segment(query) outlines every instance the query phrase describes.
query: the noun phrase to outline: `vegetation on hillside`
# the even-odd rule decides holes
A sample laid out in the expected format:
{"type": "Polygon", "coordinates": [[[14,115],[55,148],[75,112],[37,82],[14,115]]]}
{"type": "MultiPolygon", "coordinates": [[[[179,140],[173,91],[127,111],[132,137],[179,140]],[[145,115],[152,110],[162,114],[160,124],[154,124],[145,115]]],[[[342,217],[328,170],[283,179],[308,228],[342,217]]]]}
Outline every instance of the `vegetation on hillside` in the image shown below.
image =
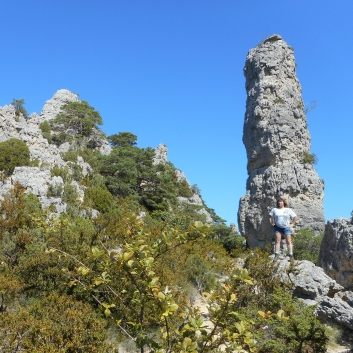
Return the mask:
{"type": "Polygon", "coordinates": [[[17,166],[28,166],[30,163],[30,152],[28,147],[24,141],[14,138],[10,139],[0,143],[0,170],[7,176],[11,175],[17,166]]]}
{"type": "Polygon", "coordinates": [[[90,143],[92,134],[97,135],[97,124],[102,124],[99,114],[84,101],[83,105],[68,103],[58,117],[47,125],[41,127],[49,142],[58,143],[71,142],[71,149],[62,155],[68,167],[51,166],[51,175],[62,177],[64,184],[48,189],[48,196],[60,197],[67,205],[66,213],[57,214],[52,208],[43,209],[37,196],[25,193],[24,187],[17,183],[0,203],[0,344],[5,352],[118,352],[118,342],[130,342],[138,352],[173,353],[217,352],[221,346],[228,352],[326,352],[326,340],[324,327],[313,314],[313,308],[307,308],[291,296],[291,288],[274,276],[276,264],[269,259],[269,254],[259,250],[245,251],[243,238],[234,232],[214,211],[206,206],[214,220],[214,224],[205,224],[205,216],[199,213],[201,206],[178,202],[178,197],[191,197],[197,188],[177,179],[174,166],[170,163],[153,165],[154,150],[135,146],[137,137],[130,133],[115,134],[108,138],[113,148],[110,155],[101,155],[90,143]],[[92,171],[85,176],[77,162],[79,156],[91,165],[92,171]],[[199,300],[209,304],[207,318],[194,304],[199,300]],[[244,268],[237,268],[237,258],[243,257],[244,268]],[[84,197],[79,197],[79,187],[85,190],[84,197]]]}

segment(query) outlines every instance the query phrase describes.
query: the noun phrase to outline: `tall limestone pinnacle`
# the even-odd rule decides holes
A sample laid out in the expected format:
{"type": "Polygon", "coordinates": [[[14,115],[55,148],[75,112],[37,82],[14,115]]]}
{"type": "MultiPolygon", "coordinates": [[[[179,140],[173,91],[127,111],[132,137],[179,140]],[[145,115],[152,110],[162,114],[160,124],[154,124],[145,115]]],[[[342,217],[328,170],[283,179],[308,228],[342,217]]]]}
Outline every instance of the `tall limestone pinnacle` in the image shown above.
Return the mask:
{"type": "Polygon", "coordinates": [[[244,69],[247,97],[243,137],[248,160],[248,177],[246,187],[246,195],[241,197],[238,214],[238,220],[240,231],[246,238],[249,246],[263,248],[271,242],[274,232],[269,220],[269,211],[274,207],[278,197],[284,197],[298,216],[297,228],[309,228],[316,232],[324,231],[325,221],[323,211],[323,181],[319,178],[310,160],[310,134],[308,130],[301,91],[301,86],[296,76],[296,67],[293,49],[278,35],[272,35],[259,45],[248,52],[244,69]]]}

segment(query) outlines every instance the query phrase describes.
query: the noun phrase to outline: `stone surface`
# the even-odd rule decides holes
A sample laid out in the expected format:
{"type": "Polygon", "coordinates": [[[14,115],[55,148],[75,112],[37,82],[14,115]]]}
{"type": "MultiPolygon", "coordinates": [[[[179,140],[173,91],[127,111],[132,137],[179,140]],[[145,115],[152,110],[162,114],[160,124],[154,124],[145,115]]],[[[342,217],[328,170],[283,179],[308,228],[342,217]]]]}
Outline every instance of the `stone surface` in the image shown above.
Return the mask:
{"type": "Polygon", "coordinates": [[[296,76],[295,63],[293,50],[279,35],[273,35],[248,53],[244,70],[246,81],[247,100],[243,135],[243,139],[248,159],[246,193],[240,200],[238,215],[239,231],[245,236],[250,247],[264,247],[272,242],[273,229],[269,221],[269,211],[274,207],[278,197],[284,197],[298,216],[298,227],[309,228],[316,232],[324,231],[323,196],[323,182],[318,176],[312,164],[304,162],[306,153],[310,153],[310,136],[306,122],[300,84],[296,76]]]}
{"type": "Polygon", "coordinates": [[[57,165],[62,166],[66,164],[60,156],[60,150],[55,145],[51,144],[42,136],[42,132],[39,127],[40,121],[35,113],[30,115],[30,119],[25,119],[21,117],[16,121],[15,110],[12,106],[0,107],[0,143],[11,138],[16,138],[24,141],[29,148],[31,156],[31,159],[37,159],[40,163],[44,163],[50,166],[57,165]]]}
{"type": "Polygon", "coordinates": [[[344,288],[326,274],[321,267],[315,266],[312,262],[304,260],[302,261],[295,261],[294,267],[289,271],[290,265],[289,258],[286,258],[278,262],[279,266],[278,272],[284,281],[289,281],[293,286],[293,294],[297,297],[302,299],[311,305],[313,300],[314,301],[319,304],[324,296],[332,297],[338,292],[343,290],[344,288]]]}
{"type": "Polygon", "coordinates": [[[345,291],[343,287],[324,273],[323,269],[315,265],[309,261],[295,261],[294,267],[291,267],[288,257],[278,261],[277,273],[281,276],[282,280],[289,282],[293,285],[293,295],[300,299],[309,306],[316,306],[315,310],[315,314],[322,319],[335,322],[336,324],[341,325],[353,330],[353,292],[345,291]]]}
{"type": "Polygon", "coordinates": [[[353,223],[352,219],[345,219],[341,218],[328,221],[325,228],[325,233],[321,245],[318,263],[330,277],[334,279],[343,286],[348,289],[353,289],[353,223]]]}
{"type": "Polygon", "coordinates": [[[55,118],[57,114],[61,112],[61,106],[69,102],[78,102],[79,100],[78,95],[66,89],[59,89],[54,95],[51,99],[47,100],[40,114],[41,121],[54,119],[55,118]]]}
{"type": "Polygon", "coordinates": [[[47,194],[49,186],[51,185],[56,188],[63,188],[64,183],[61,177],[56,176],[52,177],[49,170],[43,170],[37,167],[16,167],[13,173],[10,177],[0,181],[0,200],[17,182],[26,188],[26,193],[32,193],[40,199],[43,208],[46,208],[52,205],[54,205],[58,213],[66,211],[66,204],[62,201],[60,197],[48,197],[47,194]]]}
{"type": "Polygon", "coordinates": [[[167,162],[167,156],[168,150],[165,144],[159,144],[155,150],[155,155],[153,159],[153,164],[155,165],[163,163],[163,164],[167,162]]]}
{"type": "Polygon", "coordinates": [[[332,298],[325,296],[316,308],[315,312],[317,316],[326,320],[332,320],[336,323],[344,326],[352,330],[353,330],[353,307],[351,303],[347,302],[336,296],[332,298]]]}

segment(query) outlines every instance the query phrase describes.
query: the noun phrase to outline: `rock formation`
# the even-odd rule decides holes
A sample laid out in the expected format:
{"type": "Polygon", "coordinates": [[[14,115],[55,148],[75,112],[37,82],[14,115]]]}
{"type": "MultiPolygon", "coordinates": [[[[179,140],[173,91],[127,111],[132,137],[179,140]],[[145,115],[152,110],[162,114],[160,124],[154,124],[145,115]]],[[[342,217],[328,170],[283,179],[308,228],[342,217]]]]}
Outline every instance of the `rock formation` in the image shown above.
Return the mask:
{"type": "Polygon", "coordinates": [[[345,219],[341,218],[328,221],[325,228],[325,233],[321,245],[319,259],[318,263],[330,277],[336,280],[336,281],[347,289],[353,290],[353,223],[352,219],[345,219]]]}
{"type": "Polygon", "coordinates": [[[248,161],[248,178],[246,186],[246,195],[241,198],[238,213],[238,221],[241,234],[245,236],[250,247],[264,247],[271,242],[273,235],[273,229],[269,222],[269,212],[275,205],[276,198],[283,197],[287,199],[291,208],[296,212],[299,218],[297,223],[298,227],[309,228],[316,232],[323,231],[325,221],[323,211],[323,182],[318,176],[313,166],[310,151],[310,136],[306,122],[300,84],[296,76],[295,63],[293,49],[279,35],[273,35],[248,53],[244,70],[246,81],[247,100],[243,136],[243,141],[246,149],[248,161]]]}
{"type": "MultiPolygon", "coordinates": [[[[69,167],[67,163],[63,160],[60,154],[64,149],[48,143],[47,139],[43,137],[40,127],[40,123],[44,121],[53,119],[60,111],[60,107],[69,102],[79,101],[77,95],[67,90],[58,90],[51,99],[46,102],[40,115],[32,113],[27,120],[21,116],[16,120],[15,109],[12,105],[8,106],[0,107],[0,143],[11,138],[15,138],[24,141],[29,148],[32,161],[37,160],[38,167],[16,167],[12,175],[8,178],[2,178],[0,181],[0,198],[10,190],[16,182],[20,182],[26,189],[26,192],[30,192],[38,196],[44,208],[54,205],[57,212],[65,212],[66,206],[59,196],[55,197],[47,197],[49,187],[58,188],[62,188],[63,182],[62,177],[51,176],[50,170],[53,166],[64,167],[69,167]]],[[[89,165],[83,161],[82,157],[79,157],[77,162],[81,169],[84,176],[92,169],[89,165]]],[[[82,196],[82,191],[73,182],[73,186],[77,189],[78,194],[82,196]]]]}
{"type": "Polygon", "coordinates": [[[155,155],[153,159],[153,165],[162,164],[160,163],[164,164],[167,163],[167,156],[168,150],[167,146],[163,144],[159,144],[155,150],[155,155]]]}
{"type": "Polygon", "coordinates": [[[65,89],[60,89],[62,90],[58,90],[50,100],[46,101],[45,105],[44,105],[40,114],[40,119],[41,117],[42,121],[46,120],[50,120],[55,118],[57,114],[61,113],[61,107],[65,104],[71,102],[78,102],[79,100],[78,95],[70,91],[65,89]]]}
{"type": "MultiPolygon", "coordinates": [[[[188,203],[193,205],[200,206],[200,208],[197,212],[205,216],[206,223],[213,224],[214,222],[209,212],[204,208],[204,204],[200,196],[197,192],[193,192],[193,195],[190,197],[178,197],[178,201],[181,203],[188,203]]],[[[153,160],[153,164],[156,165],[162,163],[164,164],[167,163],[168,157],[167,159],[168,150],[167,146],[163,144],[159,144],[155,150],[155,155],[153,160]]],[[[189,186],[192,187],[182,171],[176,168],[175,173],[176,177],[179,182],[186,181],[189,186]]]]}
{"type": "Polygon", "coordinates": [[[315,314],[326,321],[329,320],[353,330],[353,292],[347,291],[334,280],[325,274],[323,269],[306,260],[302,261],[296,261],[293,267],[287,259],[278,261],[277,273],[283,281],[292,283],[293,295],[301,300],[306,304],[310,306],[312,305],[316,306],[315,310],[315,314]]]}

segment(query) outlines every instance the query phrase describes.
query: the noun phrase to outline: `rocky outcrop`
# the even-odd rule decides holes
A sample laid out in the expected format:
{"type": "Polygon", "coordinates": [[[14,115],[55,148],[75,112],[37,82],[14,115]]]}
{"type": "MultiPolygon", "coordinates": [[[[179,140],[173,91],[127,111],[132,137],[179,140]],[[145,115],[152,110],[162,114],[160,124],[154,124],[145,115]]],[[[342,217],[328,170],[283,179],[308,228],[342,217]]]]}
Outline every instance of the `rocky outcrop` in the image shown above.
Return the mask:
{"type": "Polygon", "coordinates": [[[153,160],[153,165],[155,165],[163,163],[163,164],[167,162],[167,156],[168,150],[167,146],[163,144],[159,144],[155,150],[155,154],[153,160]]]}
{"type": "MultiPolygon", "coordinates": [[[[206,223],[210,224],[214,223],[213,219],[208,211],[204,208],[204,204],[200,195],[196,192],[194,192],[191,197],[178,197],[178,201],[181,203],[187,203],[201,207],[197,211],[198,213],[205,216],[206,223]]],[[[153,161],[154,165],[167,163],[167,159],[168,149],[165,144],[159,144],[155,150],[155,155],[153,161]]],[[[186,181],[191,188],[191,186],[185,175],[181,170],[175,169],[175,174],[178,182],[186,181]]]]}
{"type": "MultiPolygon", "coordinates": [[[[78,101],[78,96],[67,90],[58,90],[51,99],[46,102],[40,115],[32,113],[27,120],[22,116],[16,118],[15,109],[12,105],[8,106],[0,107],[0,143],[11,138],[15,138],[24,141],[29,148],[32,162],[39,167],[17,167],[9,178],[0,180],[0,199],[5,194],[18,182],[26,188],[26,192],[30,192],[38,196],[44,209],[50,206],[55,206],[56,212],[66,212],[66,205],[61,199],[59,194],[54,197],[48,196],[48,189],[51,187],[58,190],[63,188],[63,181],[61,177],[51,176],[50,169],[56,165],[60,167],[71,167],[62,158],[60,153],[70,150],[70,144],[58,147],[53,144],[49,144],[46,138],[43,137],[40,127],[41,122],[53,119],[60,111],[60,107],[66,103],[78,101]]],[[[82,157],[78,157],[77,163],[85,177],[91,170],[90,165],[85,162],[82,157]]],[[[110,147],[106,140],[99,138],[104,141],[99,145],[107,154],[110,147]],[[107,144],[109,148],[105,148],[107,144]]],[[[82,200],[84,191],[73,185],[77,190],[79,196],[82,200]]]]}
{"type": "Polygon", "coordinates": [[[297,297],[303,300],[310,305],[318,303],[326,296],[332,297],[338,292],[343,290],[344,288],[331,278],[325,274],[322,268],[316,266],[311,262],[306,260],[300,261],[296,261],[294,266],[290,268],[290,263],[286,258],[278,262],[279,266],[278,271],[283,281],[290,282],[293,287],[293,294],[297,297]]]}
{"type": "Polygon", "coordinates": [[[336,280],[336,281],[347,289],[353,289],[353,223],[352,219],[345,219],[341,218],[328,221],[325,228],[325,233],[321,245],[318,263],[330,277],[336,280]]]}
{"type": "Polygon", "coordinates": [[[26,193],[32,193],[38,197],[41,202],[43,208],[47,208],[53,205],[58,213],[65,212],[66,210],[66,204],[60,199],[60,194],[54,197],[48,196],[48,189],[51,187],[56,190],[62,190],[64,185],[62,178],[58,176],[52,176],[48,169],[44,170],[37,167],[16,167],[12,175],[8,178],[0,180],[0,200],[17,183],[19,183],[26,188],[26,193]]]}
{"type": "Polygon", "coordinates": [[[342,292],[335,294],[334,298],[332,298],[325,296],[317,307],[315,311],[316,315],[324,320],[328,320],[333,321],[337,324],[343,325],[353,331],[353,305],[352,301],[347,300],[347,296],[352,298],[353,292],[342,292]]]}
{"type": "Polygon", "coordinates": [[[298,214],[298,227],[309,228],[316,232],[324,231],[323,196],[323,182],[318,176],[310,160],[312,156],[310,152],[310,136],[306,122],[300,84],[296,76],[295,63],[293,49],[279,35],[273,35],[248,53],[244,70],[246,81],[247,100],[243,136],[243,141],[246,149],[248,161],[248,178],[246,186],[246,195],[240,199],[238,215],[239,231],[245,236],[250,247],[264,247],[272,242],[273,230],[269,222],[269,212],[275,205],[276,198],[283,197],[287,199],[290,207],[298,214]]]}
{"type": "Polygon", "coordinates": [[[59,89],[54,95],[51,99],[47,100],[40,114],[41,121],[54,119],[61,111],[61,107],[65,104],[69,103],[70,102],[78,102],[79,100],[78,95],[66,89],[59,89]]]}
{"type": "Polygon", "coordinates": [[[51,144],[42,136],[42,132],[39,127],[40,121],[37,114],[31,114],[29,120],[22,117],[16,120],[15,109],[13,106],[0,107],[0,143],[11,138],[15,138],[24,141],[29,148],[32,160],[37,159],[39,163],[44,163],[50,166],[57,165],[62,166],[66,164],[61,157],[59,149],[55,145],[51,144]]]}
{"type": "Polygon", "coordinates": [[[345,291],[343,287],[334,280],[325,274],[322,268],[316,266],[309,261],[295,261],[294,267],[287,259],[283,259],[278,262],[277,274],[281,277],[283,281],[292,283],[293,294],[309,306],[316,305],[315,314],[322,319],[335,322],[337,324],[342,325],[353,330],[353,292],[345,291]]]}

